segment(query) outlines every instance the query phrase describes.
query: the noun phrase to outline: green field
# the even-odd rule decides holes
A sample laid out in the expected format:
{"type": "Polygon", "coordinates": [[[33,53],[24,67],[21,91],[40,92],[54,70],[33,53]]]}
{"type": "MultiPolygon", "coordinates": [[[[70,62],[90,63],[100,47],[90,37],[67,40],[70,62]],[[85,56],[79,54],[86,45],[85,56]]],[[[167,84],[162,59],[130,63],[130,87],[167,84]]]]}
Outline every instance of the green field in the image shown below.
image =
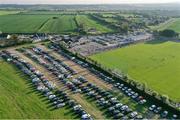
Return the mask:
{"type": "Polygon", "coordinates": [[[104,14],[106,13],[102,14],[102,16],[106,18],[107,16],[109,18],[116,17],[116,14],[110,13],[108,13],[104,14]]]}
{"type": "Polygon", "coordinates": [[[5,62],[0,60],[0,110],[0,118],[3,119],[41,119],[48,119],[52,118],[61,119],[71,119],[76,118],[73,113],[68,108],[64,108],[56,110],[53,110],[52,108],[46,99],[42,95],[35,91],[31,84],[27,81],[29,79],[28,78],[22,75],[22,73],[11,65],[5,62]]]}
{"type": "MultiPolygon", "coordinates": [[[[24,12],[24,13],[9,15],[4,15],[0,16],[0,31],[7,33],[76,33],[78,28],[76,23],[75,20],[75,15],[64,15],[57,13],[50,13],[52,12],[45,14],[32,14],[24,12]]],[[[113,30],[109,28],[97,21],[91,19],[89,15],[78,15],[76,18],[78,24],[82,24],[84,25],[86,30],[88,31],[90,29],[95,28],[98,34],[99,33],[104,33],[113,32],[113,30]]]]}
{"type": "Polygon", "coordinates": [[[51,17],[53,16],[47,15],[2,15],[4,16],[0,16],[0,31],[4,32],[15,33],[30,33],[37,32],[41,26],[45,22],[51,17]]]}
{"type": "Polygon", "coordinates": [[[65,12],[52,11],[25,11],[27,12],[23,12],[19,14],[28,15],[59,15],[64,13],[65,12]]]}
{"type": "Polygon", "coordinates": [[[5,15],[12,14],[16,14],[20,12],[21,11],[8,11],[0,10],[0,15],[5,15]]]}
{"type": "Polygon", "coordinates": [[[166,22],[161,24],[157,26],[153,26],[152,29],[157,30],[171,29],[179,33],[180,33],[180,18],[173,18],[175,19],[171,19],[166,22]]]}
{"type": "Polygon", "coordinates": [[[86,15],[77,15],[76,18],[78,24],[80,25],[80,24],[84,25],[85,30],[87,31],[92,28],[95,28],[98,33],[104,33],[113,32],[113,30],[109,28],[104,25],[103,25],[99,22],[91,19],[90,16],[86,15]]]}
{"type": "Polygon", "coordinates": [[[180,74],[180,43],[172,42],[166,42],[158,41],[154,42],[150,41],[152,42],[137,44],[138,45],[133,45],[126,47],[101,53],[91,56],[90,57],[105,66],[110,68],[115,69],[128,74],[131,78],[138,81],[142,83],[147,83],[148,87],[160,93],[160,94],[167,95],[172,99],[175,101],[180,102],[180,93],[176,91],[180,91],[180,80],[179,82],[180,74]]]}
{"type": "Polygon", "coordinates": [[[104,18],[107,22],[112,23],[118,23],[119,21],[117,19],[111,18],[104,18]]]}
{"type": "Polygon", "coordinates": [[[38,32],[42,33],[64,33],[75,32],[77,28],[77,27],[74,20],[74,16],[72,15],[35,15],[28,15],[20,14],[18,15],[8,15],[0,16],[0,31],[10,33],[34,33],[38,32]],[[58,17],[55,19],[53,19],[53,17],[58,17]]]}
{"type": "Polygon", "coordinates": [[[74,16],[72,15],[61,15],[63,16],[59,16],[55,19],[52,18],[45,23],[41,28],[40,30],[39,28],[39,32],[52,33],[67,33],[76,32],[77,28],[77,26],[74,20],[74,16]]]}

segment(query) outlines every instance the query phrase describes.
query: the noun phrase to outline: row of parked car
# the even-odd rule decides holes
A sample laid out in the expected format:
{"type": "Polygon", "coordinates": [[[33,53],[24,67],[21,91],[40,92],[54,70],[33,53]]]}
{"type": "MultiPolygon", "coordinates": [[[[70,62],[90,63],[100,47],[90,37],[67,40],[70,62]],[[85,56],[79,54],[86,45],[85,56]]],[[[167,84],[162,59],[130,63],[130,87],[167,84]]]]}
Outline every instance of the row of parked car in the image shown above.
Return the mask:
{"type": "Polygon", "coordinates": [[[68,71],[73,75],[78,73],[69,66],[62,61],[58,59],[57,59],[45,51],[44,51],[40,48],[36,47],[35,46],[32,50],[36,53],[40,55],[47,60],[52,63],[56,65],[59,64],[57,65],[61,67],[59,68],[63,68],[67,70],[65,71],[68,71]]]}
{"type": "MultiPolygon", "coordinates": [[[[90,71],[99,77],[105,82],[111,84],[116,88],[118,89],[126,95],[134,100],[138,102],[138,104],[145,104],[147,101],[143,96],[136,92],[135,91],[124,84],[123,83],[119,83],[112,79],[112,78],[105,75],[99,71],[95,69],[94,68],[89,66],[88,63],[82,62],[81,60],[77,59],[76,58],[71,56],[71,55],[64,53],[58,45],[54,44],[52,45],[50,45],[49,48],[52,49],[65,57],[75,62],[83,67],[85,67],[90,71]]],[[[149,107],[149,111],[151,111],[155,113],[156,114],[161,114],[159,115],[163,118],[169,117],[169,112],[167,110],[163,110],[162,107],[154,105],[152,105],[149,107]],[[153,110],[150,109],[154,108],[153,109],[153,110]]],[[[171,119],[177,119],[178,117],[178,115],[174,114],[171,117],[171,119]]]]}
{"type": "Polygon", "coordinates": [[[126,86],[123,84],[119,83],[115,83],[114,86],[115,87],[122,91],[123,93],[130,97],[134,100],[138,102],[140,104],[145,104],[146,103],[146,99],[142,96],[141,96],[136,92],[135,92],[130,88],[126,86]]]}
{"type": "Polygon", "coordinates": [[[143,119],[143,116],[141,115],[137,112],[132,110],[128,105],[124,104],[123,104],[120,102],[119,101],[116,97],[109,92],[100,88],[93,84],[89,83],[88,85],[87,83],[87,90],[85,91],[88,96],[95,99],[98,105],[104,108],[106,108],[108,113],[110,113],[111,116],[115,119],[125,119],[123,120],[130,119],[143,119]]]}
{"type": "Polygon", "coordinates": [[[118,98],[113,97],[113,96],[110,92],[106,91],[99,87],[94,84],[88,82],[85,77],[80,76],[76,78],[71,80],[67,79],[60,79],[60,81],[70,89],[74,93],[82,93],[86,95],[86,96],[95,100],[97,104],[98,105],[104,109],[106,109],[114,119],[128,119],[132,118],[141,119],[143,118],[138,112],[134,111],[133,110],[128,107],[130,106],[121,103],[116,99],[118,98]],[[108,111],[110,107],[111,111],[108,111]],[[120,107],[117,107],[118,106],[120,107]]]}

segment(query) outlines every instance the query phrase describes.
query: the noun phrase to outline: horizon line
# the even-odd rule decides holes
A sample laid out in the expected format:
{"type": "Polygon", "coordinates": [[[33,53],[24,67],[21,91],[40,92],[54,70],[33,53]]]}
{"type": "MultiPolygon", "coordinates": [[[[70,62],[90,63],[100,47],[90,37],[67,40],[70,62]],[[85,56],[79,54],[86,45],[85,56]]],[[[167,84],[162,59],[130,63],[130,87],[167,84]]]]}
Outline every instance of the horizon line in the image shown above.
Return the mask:
{"type": "Polygon", "coordinates": [[[64,3],[60,4],[62,3],[56,4],[46,3],[40,4],[42,3],[35,4],[37,3],[1,3],[0,5],[135,5],[140,4],[144,5],[145,4],[145,5],[152,4],[178,4],[176,3],[180,4],[180,2],[170,2],[158,3],[152,2],[154,3],[146,3],[141,2],[137,3],[136,2],[134,3],[77,3],[79,4],[73,3],[64,3]]]}

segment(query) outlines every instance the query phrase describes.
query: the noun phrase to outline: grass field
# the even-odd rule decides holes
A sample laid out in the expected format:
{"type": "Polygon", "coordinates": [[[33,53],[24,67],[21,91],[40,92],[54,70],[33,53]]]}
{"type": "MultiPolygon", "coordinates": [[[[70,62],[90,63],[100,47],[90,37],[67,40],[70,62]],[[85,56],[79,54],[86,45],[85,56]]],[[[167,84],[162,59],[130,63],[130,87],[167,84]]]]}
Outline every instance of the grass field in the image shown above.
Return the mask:
{"type": "Polygon", "coordinates": [[[3,15],[5,16],[0,16],[0,31],[4,32],[15,33],[32,33],[38,31],[38,30],[44,22],[45,22],[51,17],[53,16],[47,15],[3,15]]]}
{"type": "MultiPolygon", "coordinates": [[[[6,13],[0,12],[0,24],[0,31],[7,33],[38,33],[36,32],[45,33],[77,33],[77,26],[75,20],[75,15],[63,15],[62,13],[58,12],[33,12],[25,12],[17,14],[13,13],[15,14],[8,15],[8,12],[6,16],[6,13]],[[4,15],[1,15],[1,14],[5,14],[4,15]]],[[[104,33],[113,32],[113,30],[104,25],[99,22],[95,20],[92,20],[89,15],[78,15],[76,18],[77,21],[79,25],[82,24],[84,25],[86,30],[88,31],[89,29],[94,28],[96,29],[97,33],[104,33]]]]}
{"type": "Polygon", "coordinates": [[[106,52],[101,53],[91,56],[90,57],[105,66],[114,69],[116,69],[125,73],[126,73],[132,78],[142,83],[147,83],[148,87],[160,93],[160,94],[167,95],[172,99],[175,101],[180,102],[180,93],[176,91],[180,91],[180,87],[179,89],[180,83],[179,79],[180,77],[180,43],[172,42],[160,42],[162,41],[152,42],[152,41],[147,43],[143,43],[113,50],[106,52]]]}
{"type": "Polygon", "coordinates": [[[78,28],[77,27],[74,20],[74,16],[72,15],[24,15],[20,14],[22,15],[8,15],[0,16],[1,21],[0,22],[0,31],[4,32],[13,33],[34,33],[38,32],[53,33],[63,33],[76,32],[74,31],[78,28]],[[53,19],[53,17],[57,17],[57,19],[53,19]]]}
{"type": "Polygon", "coordinates": [[[47,100],[35,91],[31,84],[27,81],[28,78],[22,75],[23,74],[11,65],[6,62],[0,60],[0,110],[0,118],[3,119],[13,118],[14,119],[39,119],[37,118],[46,119],[50,118],[63,119],[71,119],[76,118],[73,113],[68,108],[64,108],[56,110],[53,110],[47,100]]]}
{"type": "Polygon", "coordinates": [[[63,14],[63,12],[53,11],[26,11],[28,12],[23,12],[19,14],[30,15],[58,15],[63,14]]]}
{"type": "Polygon", "coordinates": [[[107,22],[112,23],[118,23],[118,20],[117,20],[113,18],[104,18],[107,22]]]}
{"type": "Polygon", "coordinates": [[[170,19],[170,20],[157,26],[153,26],[152,29],[161,30],[167,29],[171,29],[179,33],[180,33],[180,18],[173,18],[175,19],[170,19]]]}
{"type": "Polygon", "coordinates": [[[97,32],[104,33],[113,32],[113,30],[109,28],[104,25],[103,25],[97,21],[92,20],[90,17],[91,16],[85,15],[78,15],[77,14],[76,19],[79,25],[82,24],[83,24],[86,30],[87,31],[92,28],[95,28],[97,32]]]}
{"type": "Polygon", "coordinates": [[[72,15],[61,15],[63,16],[58,16],[58,18],[56,19],[51,18],[51,19],[46,22],[39,31],[39,32],[52,33],[67,33],[76,32],[77,28],[76,24],[74,20],[74,16],[72,15]]]}
{"type": "Polygon", "coordinates": [[[12,14],[16,14],[20,12],[21,11],[8,11],[0,10],[0,15],[5,15],[12,14]]]}

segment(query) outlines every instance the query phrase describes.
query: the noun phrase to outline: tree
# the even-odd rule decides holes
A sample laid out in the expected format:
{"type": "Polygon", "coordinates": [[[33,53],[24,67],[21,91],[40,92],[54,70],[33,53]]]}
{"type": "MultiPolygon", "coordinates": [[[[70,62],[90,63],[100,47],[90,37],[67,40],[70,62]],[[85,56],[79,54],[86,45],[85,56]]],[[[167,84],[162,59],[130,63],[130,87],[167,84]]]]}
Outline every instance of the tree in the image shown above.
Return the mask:
{"type": "Polygon", "coordinates": [[[145,92],[147,88],[147,84],[145,83],[143,83],[142,86],[142,90],[145,92]]]}
{"type": "Polygon", "coordinates": [[[84,35],[87,34],[85,27],[86,26],[82,23],[80,23],[79,26],[79,30],[78,31],[82,34],[84,35]]]}
{"type": "Polygon", "coordinates": [[[123,74],[122,73],[122,78],[125,82],[126,81],[128,80],[128,76],[123,74]]]}
{"type": "Polygon", "coordinates": [[[177,34],[174,30],[166,29],[164,30],[159,32],[160,35],[166,37],[178,37],[178,32],[177,34]]]}
{"type": "Polygon", "coordinates": [[[136,87],[137,89],[138,83],[139,82],[134,81],[133,80],[134,87],[136,87]]]}
{"type": "Polygon", "coordinates": [[[17,40],[18,38],[18,36],[14,34],[12,35],[11,36],[12,41],[13,40],[17,40]]]}
{"type": "Polygon", "coordinates": [[[122,30],[126,33],[128,33],[129,28],[128,23],[123,23],[122,26],[122,30]]]}
{"type": "Polygon", "coordinates": [[[156,91],[153,91],[152,94],[152,96],[156,97],[158,94],[156,91]]]}
{"type": "Polygon", "coordinates": [[[161,99],[163,102],[168,104],[169,102],[169,97],[167,95],[163,95],[162,94],[161,99]]]}
{"type": "Polygon", "coordinates": [[[13,35],[9,35],[9,39],[5,42],[9,45],[16,45],[19,44],[17,43],[21,41],[18,40],[18,36],[14,34],[13,35]]]}

